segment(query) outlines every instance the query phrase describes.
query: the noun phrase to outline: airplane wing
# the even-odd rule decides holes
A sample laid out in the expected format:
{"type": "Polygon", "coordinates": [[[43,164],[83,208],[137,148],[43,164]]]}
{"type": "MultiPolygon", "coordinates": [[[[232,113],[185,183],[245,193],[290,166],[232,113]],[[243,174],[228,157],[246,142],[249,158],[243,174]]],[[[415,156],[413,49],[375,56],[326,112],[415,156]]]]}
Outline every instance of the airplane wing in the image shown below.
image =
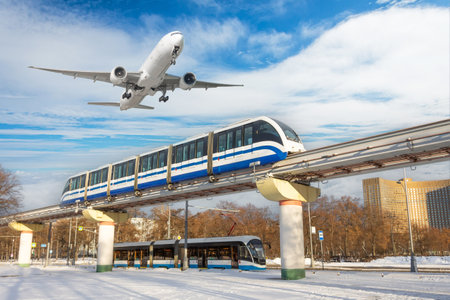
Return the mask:
{"type": "MultiPolygon", "coordinates": [[[[79,78],[83,78],[93,80],[94,82],[99,81],[111,83],[110,78],[110,72],[94,72],[80,71],[64,70],[52,69],[29,66],[29,68],[52,72],[74,77],[74,79],[79,78]]],[[[132,73],[127,73],[127,78],[130,83],[136,84],[139,78],[140,73],[134,72],[132,73]]],[[[126,83],[122,83],[124,84],[117,85],[122,87],[126,87],[126,83]]]]}
{"type": "MultiPolygon", "coordinates": [[[[179,83],[181,77],[173,75],[165,74],[165,77],[158,89],[174,90],[179,87],[179,83]]],[[[202,81],[196,81],[193,87],[191,88],[205,88],[203,89],[222,87],[229,87],[244,86],[241,84],[229,84],[217,83],[202,81]]]]}

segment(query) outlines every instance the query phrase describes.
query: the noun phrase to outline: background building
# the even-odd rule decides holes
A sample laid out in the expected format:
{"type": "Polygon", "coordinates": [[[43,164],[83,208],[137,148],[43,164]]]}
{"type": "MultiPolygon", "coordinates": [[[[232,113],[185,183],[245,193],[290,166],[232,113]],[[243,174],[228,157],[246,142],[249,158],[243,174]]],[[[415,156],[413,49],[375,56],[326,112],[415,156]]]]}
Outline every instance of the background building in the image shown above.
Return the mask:
{"type": "MultiPolygon", "coordinates": [[[[407,184],[411,218],[411,224],[419,227],[450,228],[450,180],[428,181],[413,182],[411,178],[407,178],[407,184]]],[[[364,204],[380,214],[384,217],[389,217],[397,222],[399,231],[407,230],[407,222],[406,201],[403,183],[403,179],[396,181],[387,180],[382,178],[370,178],[363,181],[364,204]]]]}

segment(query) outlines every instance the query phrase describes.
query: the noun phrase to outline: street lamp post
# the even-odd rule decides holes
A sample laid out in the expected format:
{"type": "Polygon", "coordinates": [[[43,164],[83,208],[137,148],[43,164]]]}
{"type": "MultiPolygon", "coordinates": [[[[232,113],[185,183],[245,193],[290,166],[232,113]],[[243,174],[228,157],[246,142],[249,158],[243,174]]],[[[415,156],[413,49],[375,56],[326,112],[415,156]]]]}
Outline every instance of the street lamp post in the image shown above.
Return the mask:
{"type": "Polygon", "coordinates": [[[312,233],[311,219],[310,206],[310,202],[308,202],[308,211],[309,225],[310,243],[311,261],[311,268],[315,267],[314,266],[314,259],[313,250],[312,233]]]}
{"type": "Polygon", "coordinates": [[[411,254],[411,264],[410,271],[413,272],[418,272],[417,267],[416,258],[415,260],[414,251],[413,240],[412,233],[410,216],[409,205],[409,201],[407,183],[406,173],[406,169],[404,167],[403,171],[404,175],[403,182],[403,186],[405,194],[406,199],[407,215],[408,224],[411,254]]]}
{"type": "Polygon", "coordinates": [[[185,226],[184,245],[184,253],[182,269],[184,271],[188,269],[189,268],[188,253],[188,202],[186,199],[185,206],[185,226]]]}

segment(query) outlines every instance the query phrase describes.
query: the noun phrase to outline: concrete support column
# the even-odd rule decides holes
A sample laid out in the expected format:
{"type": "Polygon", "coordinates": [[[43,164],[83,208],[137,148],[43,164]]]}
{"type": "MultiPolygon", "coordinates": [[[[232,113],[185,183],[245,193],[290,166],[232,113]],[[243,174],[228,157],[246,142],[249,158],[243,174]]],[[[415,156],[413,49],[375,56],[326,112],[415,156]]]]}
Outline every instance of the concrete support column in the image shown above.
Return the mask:
{"type": "Polygon", "coordinates": [[[114,232],[115,226],[114,222],[100,222],[99,225],[98,248],[97,267],[97,272],[112,271],[113,261],[114,232]]]}
{"type": "Polygon", "coordinates": [[[119,212],[107,212],[91,209],[86,209],[82,211],[85,218],[99,222],[98,246],[97,253],[97,266],[96,271],[101,272],[112,271],[113,263],[114,232],[115,224],[126,222],[128,219],[128,214],[119,212]]]}
{"type": "Polygon", "coordinates": [[[44,228],[43,224],[28,224],[20,223],[13,221],[8,224],[8,227],[14,230],[21,232],[20,239],[19,253],[18,258],[18,262],[19,266],[24,267],[29,267],[31,263],[31,250],[33,234],[33,231],[39,231],[44,228]]]}
{"type": "Polygon", "coordinates": [[[303,223],[302,208],[302,202],[294,200],[285,200],[283,201],[279,201],[280,209],[280,237],[281,271],[282,279],[288,280],[305,278],[304,249],[303,223]]]}
{"type": "Polygon", "coordinates": [[[256,181],[257,188],[266,199],[273,201],[278,201],[280,206],[280,243],[281,265],[282,270],[281,275],[282,279],[291,280],[305,278],[304,251],[303,221],[302,208],[302,202],[308,202],[315,201],[320,194],[320,190],[316,188],[300,184],[289,182],[271,177],[267,177],[256,181]]]}
{"type": "Polygon", "coordinates": [[[19,266],[24,267],[29,267],[31,263],[31,255],[33,232],[31,231],[22,231],[20,235],[20,242],[18,258],[18,262],[19,266]]]}

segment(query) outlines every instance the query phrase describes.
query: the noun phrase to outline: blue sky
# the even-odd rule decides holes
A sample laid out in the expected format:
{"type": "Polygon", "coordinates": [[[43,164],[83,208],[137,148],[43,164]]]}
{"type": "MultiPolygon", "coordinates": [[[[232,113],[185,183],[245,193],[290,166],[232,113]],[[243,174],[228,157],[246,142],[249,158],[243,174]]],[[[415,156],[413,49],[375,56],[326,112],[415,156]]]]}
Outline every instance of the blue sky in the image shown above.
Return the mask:
{"type": "MultiPolygon", "coordinates": [[[[186,138],[249,117],[268,115],[284,121],[298,132],[308,149],[443,119],[449,117],[449,15],[447,1],[382,0],[364,1],[333,0],[262,1],[12,1],[0,0],[0,33],[3,42],[0,48],[0,152],[0,164],[17,175],[23,186],[25,209],[56,204],[65,181],[70,175],[186,138]],[[108,71],[121,64],[129,71],[136,71],[163,34],[173,30],[181,30],[185,37],[184,51],[169,72],[178,75],[192,71],[202,80],[245,84],[244,88],[216,89],[169,93],[170,99],[167,103],[157,103],[157,97],[147,97],[143,103],[157,107],[153,112],[134,110],[121,112],[112,108],[86,106],[87,101],[118,101],[123,91],[116,87],[29,69],[28,65],[75,70],[108,71]]],[[[402,177],[400,170],[330,181],[322,186],[324,194],[361,196],[361,178],[373,176],[402,177]]],[[[448,162],[418,167],[411,176],[417,180],[449,178],[448,162]]],[[[257,193],[245,197],[265,204],[257,193]]]]}

